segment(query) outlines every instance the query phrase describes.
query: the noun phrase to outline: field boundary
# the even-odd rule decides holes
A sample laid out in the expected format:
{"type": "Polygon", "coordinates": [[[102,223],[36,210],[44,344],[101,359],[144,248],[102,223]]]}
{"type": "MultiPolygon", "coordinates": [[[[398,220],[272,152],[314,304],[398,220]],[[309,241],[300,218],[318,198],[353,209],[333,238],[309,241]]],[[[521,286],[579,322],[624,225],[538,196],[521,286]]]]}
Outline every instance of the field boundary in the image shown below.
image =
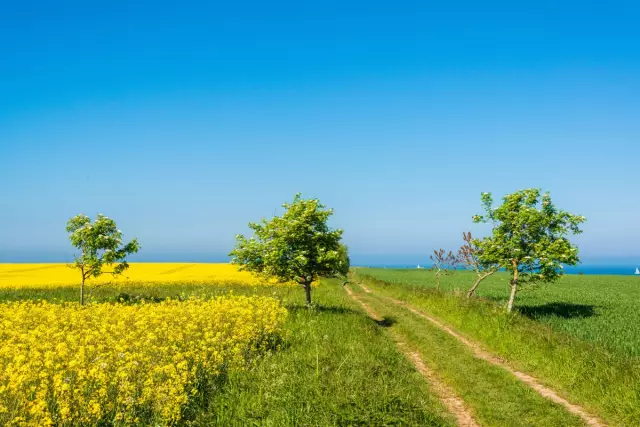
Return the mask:
{"type": "MultiPolygon", "coordinates": [[[[479,427],[463,399],[456,395],[454,391],[440,380],[435,372],[428,368],[417,351],[413,351],[405,341],[397,333],[390,331],[397,347],[403,354],[414,366],[417,371],[426,379],[430,389],[445,406],[450,413],[455,417],[458,426],[463,427],[479,427]]],[[[384,319],[374,310],[354,294],[352,290],[345,284],[344,289],[350,297],[361,305],[370,318],[377,322],[383,322],[384,319]]]]}
{"type": "Polygon", "coordinates": [[[539,380],[532,376],[512,368],[502,359],[484,349],[481,345],[466,338],[450,327],[444,324],[439,320],[417,309],[406,302],[391,297],[385,296],[373,291],[358,280],[357,284],[366,292],[379,298],[387,300],[397,305],[405,308],[414,314],[427,320],[438,328],[447,333],[469,348],[475,357],[499,367],[505,370],[527,385],[543,397],[548,399],[564,407],[571,413],[580,417],[589,427],[608,427],[605,423],[597,417],[590,414],[581,406],[571,403],[550,388],[542,384],[539,380]]]}

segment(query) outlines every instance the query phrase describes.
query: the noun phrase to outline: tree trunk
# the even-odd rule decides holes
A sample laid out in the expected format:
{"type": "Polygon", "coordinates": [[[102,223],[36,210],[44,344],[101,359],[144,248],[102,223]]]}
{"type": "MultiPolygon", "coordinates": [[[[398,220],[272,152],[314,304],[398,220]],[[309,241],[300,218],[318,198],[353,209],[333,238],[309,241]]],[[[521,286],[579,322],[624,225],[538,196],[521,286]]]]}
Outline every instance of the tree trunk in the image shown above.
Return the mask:
{"type": "Polygon", "coordinates": [[[84,273],[83,275],[81,284],[80,295],[80,299],[81,305],[84,305],[84,288],[85,282],[84,273]]]}
{"type": "Polygon", "coordinates": [[[514,270],[514,274],[513,278],[511,282],[511,290],[509,299],[507,307],[507,313],[511,313],[513,306],[517,290],[518,278],[518,266],[516,262],[514,260],[513,264],[514,270]]]}
{"type": "Polygon", "coordinates": [[[495,273],[495,271],[489,271],[483,275],[479,275],[477,280],[471,289],[468,291],[467,296],[469,299],[473,295],[476,289],[483,280],[495,273]]]}
{"type": "Polygon", "coordinates": [[[439,270],[436,274],[436,280],[437,286],[437,290],[440,290],[440,273],[439,270]]]}
{"type": "Polygon", "coordinates": [[[467,294],[467,298],[471,298],[474,293],[476,289],[484,278],[488,276],[480,276],[474,284],[471,289],[470,288],[467,294]]]}
{"type": "Polygon", "coordinates": [[[517,281],[512,281],[511,286],[511,290],[509,299],[507,307],[507,312],[510,313],[512,312],[514,302],[517,290],[517,281]]]}
{"type": "Polygon", "coordinates": [[[303,286],[305,290],[306,298],[306,302],[307,306],[311,306],[311,283],[309,282],[305,282],[303,285],[303,286]]]}

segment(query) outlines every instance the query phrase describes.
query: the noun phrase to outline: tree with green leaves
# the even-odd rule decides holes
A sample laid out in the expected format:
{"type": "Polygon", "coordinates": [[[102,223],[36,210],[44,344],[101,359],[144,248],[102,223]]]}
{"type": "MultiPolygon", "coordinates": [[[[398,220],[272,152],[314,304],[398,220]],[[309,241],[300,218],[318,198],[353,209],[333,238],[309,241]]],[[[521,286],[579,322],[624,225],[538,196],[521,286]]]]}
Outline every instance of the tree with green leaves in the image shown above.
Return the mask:
{"type": "Polygon", "coordinates": [[[328,209],[316,199],[303,199],[300,193],[295,195],[293,202],[282,205],[285,210],[283,216],[275,216],[269,220],[264,219],[259,223],[249,223],[249,227],[254,233],[250,238],[240,235],[236,236],[236,246],[229,254],[232,258],[232,263],[239,265],[241,270],[249,271],[266,279],[275,278],[284,282],[295,281],[302,285],[305,291],[307,305],[311,305],[311,283],[321,277],[331,277],[349,270],[345,263],[346,248],[339,244],[344,230],[329,228],[327,221],[333,213],[333,209],[328,209]]]}
{"type": "Polygon", "coordinates": [[[463,240],[464,242],[458,252],[458,261],[461,266],[469,271],[473,271],[476,275],[476,280],[471,288],[467,291],[467,297],[471,298],[481,282],[499,270],[502,267],[494,262],[488,262],[481,260],[480,256],[482,252],[481,248],[482,244],[482,240],[472,238],[471,232],[463,232],[463,240]]]}
{"type": "Polygon", "coordinates": [[[548,193],[542,194],[540,189],[526,189],[504,196],[502,206],[493,209],[493,200],[490,193],[482,193],[481,199],[486,214],[473,216],[474,223],[487,222],[494,224],[490,237],[475,241],[480,251],[478,257],[481,262],[503,266],[512,275],[507,311],[511,313],[519,285],[540,282],[553,282],[563,274],[563,265],[576,265],[579,261],[578,248],[568,240],[567,235],[581,233],[580,224],[586,221],[584,216],[575,215],[558,209],[554,206],[548,193]]]}
{"type": "Polygon", "coordinates": [[[103,274],[119,275],[129,267],[125,257],[138,251],[139,245],[136,239],[122,246],[122,232],[117,229],[115,221],[99,213],[94,222],[86,215],[80,214],[70,219],[67,223],[66,230],[73,246],[80,250],[80,254],[76,257],[72,266],[81,272],[80,303],[84,304],[84,295],[85,281],[92,277],[96,278],[103,274]],[[110,271],[104,271],[104,267],[113,269],[110,271]]]}
{"type": "Polygon", "coordinates": [[[342,278],[346,280],[350,267],[350,258],[348,252],[348,247],[341,243],[338,250],[338,266],[336,276],[342,278]]]}

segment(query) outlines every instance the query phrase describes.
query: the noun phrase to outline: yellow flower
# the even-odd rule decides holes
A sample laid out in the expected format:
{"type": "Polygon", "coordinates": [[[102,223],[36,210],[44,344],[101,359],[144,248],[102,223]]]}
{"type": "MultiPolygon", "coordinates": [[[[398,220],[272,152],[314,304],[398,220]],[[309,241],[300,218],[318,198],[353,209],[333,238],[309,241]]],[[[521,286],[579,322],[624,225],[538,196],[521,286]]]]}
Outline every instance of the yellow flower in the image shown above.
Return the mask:
{"type": "MultiPolygon", "coordinates": [[[[114,277],[108,274],[87,281],[87,286],[102,285],[121,286],[132,283],[150,286],[158,286],[164,284],[201,284],[205,286],[227,286],[231,284],[240,284],[256,286],[268,284],[273,285],[273,281],[268,282],[257,278],[248,272],[239,271],[237,266],[230,264],[144,263],[132,263],[129,268],[121,275],[114,277]]],[[[54,288],[64,286],[78,286],[80,281],[80,273],[66,264],[0,264],[0,288],[7,289],[36,288],[54,288]]]]}
{"type": "Polygon", "coordinates": [[[126,305],[122,304],[55,304],[23,301],[0,304],[0,371],[0,425],[91,425],[101,422],[129,425],[145,414],[144,422],[156,425],[174,424],[180,419],[182,407],[197,393],[197,384],[203,384],[220,373],[223,367],[232,370],[244,369],[269,337],[282,332],[287,313],[276,299],[268,297],[226,296],[208,300],[192,299],[181,302],[168,300],[157,304],[126,305]]]}

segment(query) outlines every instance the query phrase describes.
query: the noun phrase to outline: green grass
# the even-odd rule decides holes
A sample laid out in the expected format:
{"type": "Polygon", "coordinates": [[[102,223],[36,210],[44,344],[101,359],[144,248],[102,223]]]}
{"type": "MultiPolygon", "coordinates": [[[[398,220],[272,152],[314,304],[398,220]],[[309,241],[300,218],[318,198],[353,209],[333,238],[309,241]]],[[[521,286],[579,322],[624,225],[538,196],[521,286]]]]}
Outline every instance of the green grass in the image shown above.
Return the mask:
{"type": "Polygon", "coordinates": [[[444,409],[429,393],[428,385],[399,352],[377,325],[349,301],[337,281],[331,281],[315,290],[314,296],[321,305],[310,311],[302,305],[302,291],[297,289],[295,301],[290,303],[291,318],[289,322],[290,337],[285,348],[266,359],[254,371],[230,377],[223,393],[219,393],[212,402],[213,410],[201,418],[202,424],[233,425],[307,425],[322,426],[345,425],[377,426],[388,425],[452,425],[451,419],[442,419],[444,409]]]}
{"type": "MultiPolygon", "coordinates": [[[[630,299],[637,292],[628,278],[618,277],[607,279],[584,276],[566,277],[560,282],[548,287],[521,293],[517,301],[519,307],[551,307],[554,303],[596,305],[601,311],[592,316],[573,316],[564,314],[540,315],[531,316],[531,312],[522,310],[525,314],[506,315],[502,303],[506,294],[506,277],[500,274],[479,292],[486,297],[470,301],[454,292],[438,292],[433,289],[433,277],[431,272],[376,269],[357,269],[357,275],[374,289],[384,294],[406,301],[446,322],[507,360],[512,366],[534,375],[589,411],[600,415],[612,424],[625,426],[640,425],[640,359],[631,353],[632,345],[625,346],[617,345],[623,339],[637,339],[637,323],[631,327],[617,329],[620,323],[634,318],[638,313],[624,314],[624,307],[638,307],[631,301],[618,301],[604,297],[613,287],[630,299]],[[619,336],[613,339],[599,335],[606,333],[619,336]],[[579,333],[582,324],[590,333],[579,333]],[[604,280],[609,286],[601,286],[604,280]]],[[[468,274],[446,277],[441,288],[449,290],[466,290],[471,278],[468,274]]]]}
{"type": "MultiPolygon", "coordinates": [[[[304,306],[304,293],[300,288],[234,286],[226,287],[187,285],[141,286],[133,284],[119,289],[100,287],[90,290],[91,300],[98,302],[109,302],[125,294],[134,299],[142,298],[151,301],[163,298],[193,295],[208,296],[228,294],[250,294],[271,295],[280,299],[290,312],[286,327],[287,333],[279,347],[263,356],[251,369],[220,378],[206,393],[206,398],[187,408],[188,424],[198,426],[220,425],[305,426],[338,426],[349,425],[372,426],[390,425],[427,426],[453,426],[453,419],[440,402],[430,394],[428,385],[376,323],[366,316],[346,295],[338,280],[326,280],[312,292],[318,306],[310,310],[304,306]]],[[[0,291],[0,301],[27,299],[46,300],[53,302],[78,301],[77,287],[55,289],[0,291]]]]}
{"type": "MultiPolygon", "coordinates": [[[[640,278],[631,276],[566,275],[554,284],[545,284],[522,290],[517,296],[515,309],[522,314],[582,340],[594,343],[600,347],[624,356],[640,356],[640,278]]],[[[406,269],[359,269],[360,274],[368,275],[387,282],[429,288],[435,288],[434,273],[428,270],[406,269]]],[[[508,297],[509,276],[505,273],[499,273],[483,281],[478,290],[478,296],[492,300],[499,304],[505,304],[508,297]]],[[[454,290],[465,291],[473,285],[475,274],[467,272],[458,272],[452,275],[443,277],[441,286],[443,290],[454,290]]]]}
{"type": "MultiPolygon", "coordinates": [[[[412,313],[405,308],[389,304],[375,295],[359,292],[359,297],[383,317],[393,320],[389,329],[399,334],[414,348],[418,350],[426,364],[454,389],[456,394],[462,398],[474,414],[476,419],[481,425],[498,427],[507,426],[582,426],[583,422],[577,417],[570,414],[563,408],[544,398],[503,369],[480,359],[475,358],[469,349],[452,336],[436,327],[431,322],[412,313]]],[[[354,290],[360,288],[353,285],[354,290]]]]}

